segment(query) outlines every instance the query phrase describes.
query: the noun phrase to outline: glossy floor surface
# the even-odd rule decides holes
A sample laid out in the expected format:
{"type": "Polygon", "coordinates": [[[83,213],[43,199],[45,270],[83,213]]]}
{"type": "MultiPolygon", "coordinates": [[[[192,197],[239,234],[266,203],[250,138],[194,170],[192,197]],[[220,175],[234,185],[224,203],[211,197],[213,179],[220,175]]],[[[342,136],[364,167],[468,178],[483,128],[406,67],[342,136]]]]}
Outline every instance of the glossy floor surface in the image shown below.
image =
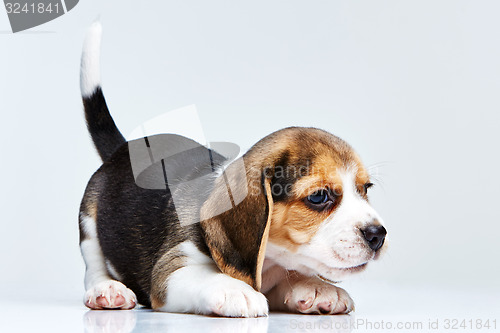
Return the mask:
{"type": "Polygon", "coordinates": [[[248,319],[234,318],[223,318],[181,314],[160,313],[145,309],[137,309],[129,311],[89,311],[77,300],[56,301],[52,299],[31,301],[20,299],[7,301],[3,298],[0,302],[0,332],[118,332],[122,333],[135,332],[216,332],[220,333],[247,332],[381,332],[389,331],[416,332],[491,332],[500,331],[500,290],[496,289],[465,286],[461,288],[421,288],[398,288],[385,285],[371,285],[364,288],[355,288],[350,292],[357,305],[357,311],[350,315],[335,316],[299,315],[272,313],[268,317],[248,319]]]}

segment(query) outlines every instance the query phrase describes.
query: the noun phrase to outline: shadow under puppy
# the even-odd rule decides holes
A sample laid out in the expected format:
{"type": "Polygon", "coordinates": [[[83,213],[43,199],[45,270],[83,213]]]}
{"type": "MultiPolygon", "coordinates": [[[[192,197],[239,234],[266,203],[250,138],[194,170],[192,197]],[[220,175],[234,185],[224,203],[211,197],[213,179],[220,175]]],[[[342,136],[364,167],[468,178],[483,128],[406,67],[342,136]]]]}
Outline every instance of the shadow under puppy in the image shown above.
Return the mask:
{"type": "Polygon", "coordinates": [[[336,136],[319,129],[294,127],[275,132],[256,143],[244,156],[229,164],[227,158],[186,138],[174,135],[156,136],[126,142],[110,116],[100,85],[99,59],[101,32],[100,23],[94,23],[89,30],[82,53],[81,88],[88,130],[104,163],[90,179],[83,198],[79,218],[81,251],[86,264],[84,303],[90,309],[133,309],[137,303],[160,311],[211,314],[233,317],[249,317],[264,316],[271,310],[305,313],[337,314],[352,312],[353,302],[345,290],[335,286],[335,282],[350,274],[362,271],[370,260],[377,259],[384,248],[386,231],[382,225],[382,220],[368,202],[367,191],[372,185],[367,171],[358,156],[348,144],[336,136]],[[180,159],[151,157],[140,178],[134,176],[132,150],[141,145],[149,149],[153,142],[164,146],[173,145],[181,151],[193,153],[180,159]],[[182,185],[182,180],[195,179],[207,174],[201,195],[182,185]],[[166,177],[169,168],[180,175],[180,185],[173,189],[166,177]],[[160,188],[149,188],[138,183],[151,181],[161,184],[160,188]],[[208,164],[200,157],[208,154],[211,158],[208,164]],[[180,192],[182,201],[172,199],[180,192]],[[187,219],[193,223],[180,223],[187,219]]]}

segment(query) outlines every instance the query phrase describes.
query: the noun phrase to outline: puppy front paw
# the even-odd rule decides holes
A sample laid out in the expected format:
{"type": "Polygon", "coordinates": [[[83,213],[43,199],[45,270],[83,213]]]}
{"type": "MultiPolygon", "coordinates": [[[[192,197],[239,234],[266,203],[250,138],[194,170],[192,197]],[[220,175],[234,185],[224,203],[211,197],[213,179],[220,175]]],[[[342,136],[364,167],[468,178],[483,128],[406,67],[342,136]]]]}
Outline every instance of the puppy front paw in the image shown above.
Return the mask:
{"type": "Polygon", "coordinates": [[[114,280],[108,280],[99,283],[86,291],[84,298],[84,303],[88,308],[97,310],[102,309],[133,309],[137,303],[136,295],[122,283],[114,280]]]}
{"type": "Polygon", "coordinates": [[[206,291],[202,296],[205,309],[200,312],[207,314],[214,314],[226,317],[259,317],[268,315],[268,306],[266,297],[262,293],[258,292],[244,282],[236,280],[228,281],[226,279],[225,283],[221,283],[206,291]]]}
{"type": "Polygon", "coordinates": [[[298,312],[308,314],[345,314],[351,312],[354,308],[354,302],[345,290],[339,287],[318,281],[312,281],[304,280],[302,281],[298,281],[293,287],[285,296],[284,302],[288,309],[293,312],[298,312]]]}

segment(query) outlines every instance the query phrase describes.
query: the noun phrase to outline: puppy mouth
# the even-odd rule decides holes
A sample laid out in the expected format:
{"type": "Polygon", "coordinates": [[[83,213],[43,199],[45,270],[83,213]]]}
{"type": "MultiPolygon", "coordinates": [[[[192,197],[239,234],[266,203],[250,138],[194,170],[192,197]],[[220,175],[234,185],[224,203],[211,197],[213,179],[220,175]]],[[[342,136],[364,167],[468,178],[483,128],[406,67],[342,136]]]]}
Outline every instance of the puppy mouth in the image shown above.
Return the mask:
{"type": "Polygon", "coordinates": [[[328,279],[323,276],[319,274],[317,274],[316,277],[317,277],[324,282],[332,285],[340,283],[340,281],[335,281],[328,279]]]}
{"type": "Polygon", "coordinates": [[[368,262],[366,262],[359,265],[354,266],[345,268],[336,268],[334,269],[338,270],[342,272],[349,273],[355,273],[361,271],[365,269],[368,262]]]}
{"type": "MultiPolygon", "coordinates": [[[[351,267],[345,268],[335,268],[335,270],[345,274],[350,274],[359,272],[363,271],[366,267],[368,263],[369,262],[366,262],[359,265],[351,267]]],[[[340,282],[341,281],[335,281],[327,278],[320,274],[316,274],[316,278],[317,277],[324,282],[331,284],[336,284],[340,282]]]]}

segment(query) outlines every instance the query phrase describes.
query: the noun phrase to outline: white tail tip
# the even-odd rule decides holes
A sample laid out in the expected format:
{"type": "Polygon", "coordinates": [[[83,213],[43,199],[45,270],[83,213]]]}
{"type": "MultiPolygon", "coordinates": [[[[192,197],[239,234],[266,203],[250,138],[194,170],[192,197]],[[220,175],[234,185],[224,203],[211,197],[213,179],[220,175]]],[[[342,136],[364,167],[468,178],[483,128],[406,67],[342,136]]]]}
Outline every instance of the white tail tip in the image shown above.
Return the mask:
{"type": "Polygon", "coordinates": [[[100,85],[101,84],[100,73],[100,50],[102,31],[102,27],[100,21],[95,21],[88,29],[84,42],[81,60],[80,85],[82,97],[87,97],[93,94],[100,85]]]}

